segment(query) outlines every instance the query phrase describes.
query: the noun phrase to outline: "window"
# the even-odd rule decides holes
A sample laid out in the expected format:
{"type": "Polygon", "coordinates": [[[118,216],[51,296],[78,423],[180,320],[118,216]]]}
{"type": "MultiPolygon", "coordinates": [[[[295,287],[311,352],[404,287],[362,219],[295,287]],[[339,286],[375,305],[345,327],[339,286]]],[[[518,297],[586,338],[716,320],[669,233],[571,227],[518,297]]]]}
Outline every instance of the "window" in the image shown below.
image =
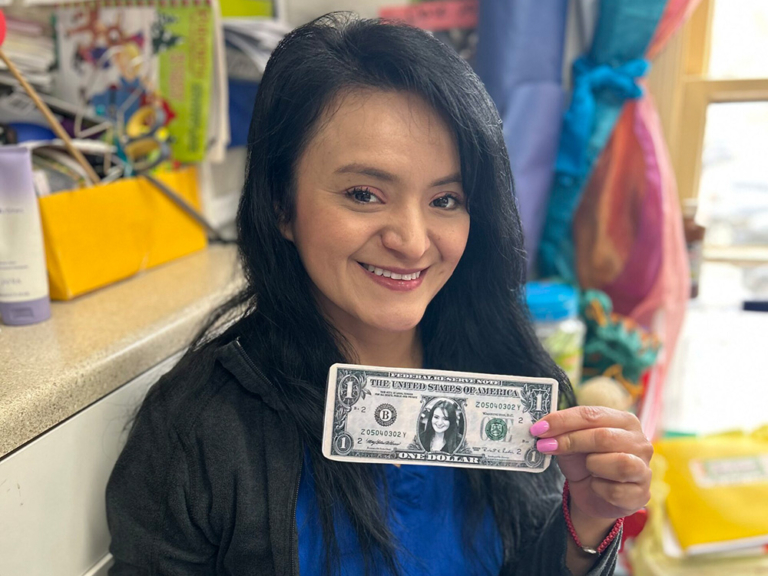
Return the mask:
{"type": "Polygon", "coordinates": [[[707,225],[705,259],[768,262],[768,57],[768,0],[702,0],[687,24],[656,61],[649,80],[649,86],[658,106],[677,179],[681,200],[698,199],[701,220],[707,225]]]}

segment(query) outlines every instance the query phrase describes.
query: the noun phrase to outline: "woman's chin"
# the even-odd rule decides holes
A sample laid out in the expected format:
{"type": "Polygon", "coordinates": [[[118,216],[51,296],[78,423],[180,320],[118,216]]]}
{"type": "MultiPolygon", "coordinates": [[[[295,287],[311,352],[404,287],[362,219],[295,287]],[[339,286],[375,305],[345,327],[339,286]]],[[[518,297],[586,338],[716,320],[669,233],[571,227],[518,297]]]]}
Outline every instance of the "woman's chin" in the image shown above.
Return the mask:
{"type": "Polygon", "coordinates": [[[418,326],[424,314],[416,315],[393,315],[381,314],[374,318],[370,318],[366,323],[369,327],[385,332],[407,332],[411,331],[418,326]]]}

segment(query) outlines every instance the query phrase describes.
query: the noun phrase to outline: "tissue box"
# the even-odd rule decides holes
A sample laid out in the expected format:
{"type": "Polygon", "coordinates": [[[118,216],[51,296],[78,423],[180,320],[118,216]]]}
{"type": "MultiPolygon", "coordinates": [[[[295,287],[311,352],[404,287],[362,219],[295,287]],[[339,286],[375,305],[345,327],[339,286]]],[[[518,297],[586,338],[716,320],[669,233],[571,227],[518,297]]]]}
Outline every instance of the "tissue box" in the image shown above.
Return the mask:
{"type": "MultiPolygon", "coordinates": [[[[129,277],[141,271],[205,248],[207,243],[206,231],[145,178],[137,177],[67,192],[60,192],[39,199],[51,298],[57,300],[67,300],[129,277]]],[[[196,170],[193,166],[179,170],[156,174],[158,178],[199,211],[200,207],[196,170]]]]}

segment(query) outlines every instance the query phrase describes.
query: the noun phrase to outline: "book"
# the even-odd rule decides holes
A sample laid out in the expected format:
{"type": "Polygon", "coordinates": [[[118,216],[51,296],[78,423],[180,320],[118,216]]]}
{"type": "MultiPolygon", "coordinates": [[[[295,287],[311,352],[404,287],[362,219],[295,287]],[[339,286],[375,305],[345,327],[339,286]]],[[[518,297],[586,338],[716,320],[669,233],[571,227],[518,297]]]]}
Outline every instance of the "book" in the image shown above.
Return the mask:
{"type": "Polygon", "coordinates": [[[221,161],[229,139],[229,126],[226,114],[227,89],[225,73],[223,37],[217,0],[194,0],[182,2],[161,0],[136,2],[97,2],[61,7],[56,10],[56,29],[59,66],[55,76],[55,94],[62,99],[86,107],[90,112],[114,120],[119,134],[123,133],[135,115],[148,107],[153,109],[154,115],[143,114],[140,118],[151,117],[169,132],[172,159],[180,162],[221,161]]]}
{"type": "Polygon", "coordinates": [[[655,444],[656,453],[666,461],[667,468],[663,479],[669,488],[666,504],[670,527],[686,556],[731,552],[739,550],[758,549],[768,543],[768,438],[768,426],[750,434],[738,432],[701,437],[662,440],[655,444]]]}

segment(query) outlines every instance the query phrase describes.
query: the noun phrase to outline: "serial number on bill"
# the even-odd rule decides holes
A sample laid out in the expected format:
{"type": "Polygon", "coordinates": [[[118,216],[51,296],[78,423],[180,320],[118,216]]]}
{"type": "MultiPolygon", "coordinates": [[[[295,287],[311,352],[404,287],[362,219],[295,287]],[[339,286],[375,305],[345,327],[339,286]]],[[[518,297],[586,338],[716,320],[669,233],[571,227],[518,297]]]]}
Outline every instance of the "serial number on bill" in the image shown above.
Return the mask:
{"type": "Polygon", "coordinates": [[[510,410],[516,410],[520,407],[516,404],[498,403],[494,402],[476,401],[475,406],[477,408],[493,409],[510,410]]]}
{"type": "Polygon", "coordinates": [[[401,431],[384,430],[370,429],[361,429],[360,435],[371,436],[379,436],[396,437],[398,438],[405,437],[405,433],[401,431]]]}

